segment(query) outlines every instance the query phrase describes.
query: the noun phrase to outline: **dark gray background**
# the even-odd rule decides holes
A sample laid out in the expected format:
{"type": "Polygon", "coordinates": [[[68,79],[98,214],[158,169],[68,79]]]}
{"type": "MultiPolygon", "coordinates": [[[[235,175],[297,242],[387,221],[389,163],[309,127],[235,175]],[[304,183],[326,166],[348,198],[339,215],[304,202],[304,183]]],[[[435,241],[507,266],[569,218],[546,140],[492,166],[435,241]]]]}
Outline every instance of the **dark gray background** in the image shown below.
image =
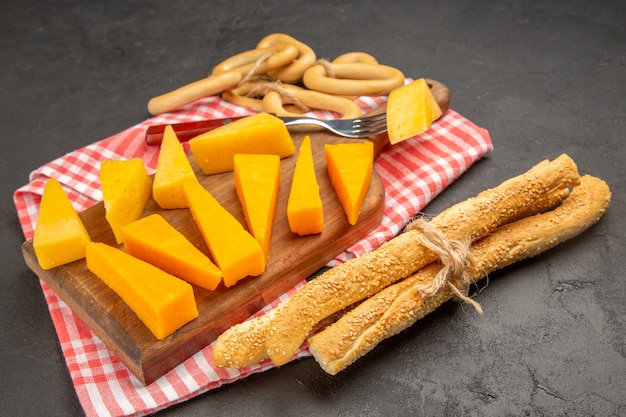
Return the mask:
{"type": "Polygon", "coordinates": [[[542,256],[491,275],[488,285],[477,298],[486,312],[480,318],[467,306],[449,303],[408,330],[384,343],[337,377],[328,376],[309,358],[215,390],[159,414],[164,416],[247,415],[351,416],[356,415],[496,415],[626,415],[626,330],[624,157],[626,58],[626,1],[472,1],[468,0],[416,1],[186,1],[6,1],[0,4],[0,104],[0,158],[2,285],[0,332],[0,414],[69,416],[81,413],[36,276],[26,266],[19,251],[23,238],[12,201],[12,191],[27,182],[29,172],[46,162],[82,146],[110,136],[147,118],[146,103],[152,97],[202,77],[220,60],[253,47],[265,34],[285,32],[314,47],[319,57],[332,58],[347,51],[365,51],[411,76],[436,78],[452,90],[452,108],[489,131],[496,148],[425,209],[433,214],[527,169],[539,161],[566,152],[577,161],[580,171],[606,179],[613,191],[612,205],[602,220],[586,233],[542,256]]]}

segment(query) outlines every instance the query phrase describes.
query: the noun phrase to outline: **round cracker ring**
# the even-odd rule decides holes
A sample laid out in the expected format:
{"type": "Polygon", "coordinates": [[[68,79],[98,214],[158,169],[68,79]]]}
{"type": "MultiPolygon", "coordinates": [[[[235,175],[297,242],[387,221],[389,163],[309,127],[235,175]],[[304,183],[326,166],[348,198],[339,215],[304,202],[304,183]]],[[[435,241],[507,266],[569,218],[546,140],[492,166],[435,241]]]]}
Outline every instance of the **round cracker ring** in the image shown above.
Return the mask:
{"type": "Polygon", "coordinates": [[[392,90],[404,84],[404,75],[400,70],[386,65],[376,65],[361,63],[330,63],[329,65],[334,77],[329,76],[325,66],[321,64],[317,64],[309,68],[303,76],[303,81],[306,87],[312,90],[336,95],[357,96],[378,96],[387,95],[392,90]]]}
{"type": "Polygon", "coordinates": [[[297,47],[291,44],[282,43],[264,48],[260,48],[246,51],[226,59],[215,66],[212,71],[214,75],[232,71],[239,72],[244,78],[254,75],[264,74],[288,65],[298,56],[299,52],[297,47]]]}
{"type": "Polygon", "coordinates": [[[331,63],[359,63],[377,65],[379,64],[378,60],[373,56],[367,53],[363,52],[349,52],[336,57],[331,63]]]}
{"type": "MultiPolygon", "coordinates": [[[[378,60],[370,54],[363,52],[349,52],[341,55],[335,58],[331,63],[357,63],[377,65],[379,64],[378,60]]],[[[352,100],[356,100],[358,97],[358,95],[354,95],[350,96],[343,96],[352,100]]],[[[326,62],[324,65],[328,65],[326,62]]]]}
{"type": "Polygon", "coordinates": [[[274,77],[284,82],[295,83],[301,80],[304,73],[308,68],[315,64],[316,60],[316,55],[313,49],[289,35],[281,33],[275,33],[267,36],[260,41],[257,45],[257,49],[261,49],[270,47],[281,44],[290,44],[295,46],[298,50],[298,55],[293,62],[282,68],[276,70],[271,73],[274,77]]]}
{"type": "Polygon", "coordinates": [[[301,113],[291,111],[285,107],[286,104],[295,104],[299,107],[305,106],[307,111],[314,110],[323,110],[335,112],[341,114],[341,119],[348,119],[360,117],[362,113],[361,108],[351,100],[346,98],[306,89],[292,85],[281,85],[268,91],[263,98],[263,105],[266,112],[274,114],[277,116],[294,117],[300,117],[301,113]]]}

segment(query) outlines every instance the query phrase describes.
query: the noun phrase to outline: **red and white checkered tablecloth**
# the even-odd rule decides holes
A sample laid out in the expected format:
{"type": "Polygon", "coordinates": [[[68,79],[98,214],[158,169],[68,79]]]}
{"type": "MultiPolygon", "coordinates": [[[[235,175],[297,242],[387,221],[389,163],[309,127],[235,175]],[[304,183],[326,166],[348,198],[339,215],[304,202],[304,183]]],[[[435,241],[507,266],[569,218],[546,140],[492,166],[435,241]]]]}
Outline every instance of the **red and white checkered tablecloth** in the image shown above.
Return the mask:
{"type": "MultiPolygon", "coordinates": [[[[142,385],[55,293],[41,281],[43,291],[78,398],[87,416],[119,416],[148,414],[255,373],[271,369],[274,365],[269,361],[241,369],[224,369],[214,366],[211,344],[148,386],[142,385]]],[[[425,133],[383,150],[375,163],[375,167],[385,186],[386,198],[383,220],[380,226],[333,261],[333,265],[372,250],[398,233],[407,222],[474,163],[493,150],[488,132],[454,111],[450,110],[425,133]]],[[[159,147],[146,145],[144,137],[147,126],[205,119],[234,117],[252,114],[252,110],[232,105],[215,96],[200,100],[178,111],[156,116],[108,138],[74,151],[48,163],[32,172],[27,184],[15,191],[14,200],[25,238],[32,238],[43,187],[48,178],[53,177],[60,181],[77,210],[81,211],[102,200],[99,181],[100,160],[142,158],[150,173],[154,172],[159,147]]],[[[362,97],[356,100],[365,112],[383,104],[383,98],[362,97]]],[[[287,299],[305,283],[303,281],[257,313],[262,314],[287,299]]],[[[305,343],[293,359],[311,356],[305,343]]],[[[316,111],[312,115],[323,118],[333,118],[334,114],[316,111]]]]}

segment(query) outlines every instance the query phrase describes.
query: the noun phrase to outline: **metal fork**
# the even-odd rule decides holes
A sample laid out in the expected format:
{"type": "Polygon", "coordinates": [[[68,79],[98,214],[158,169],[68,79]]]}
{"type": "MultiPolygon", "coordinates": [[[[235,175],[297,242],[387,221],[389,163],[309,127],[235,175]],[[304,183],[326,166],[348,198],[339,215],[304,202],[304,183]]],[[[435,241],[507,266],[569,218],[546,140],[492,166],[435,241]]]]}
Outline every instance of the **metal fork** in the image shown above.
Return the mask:
{"type": "MultiPolygon", "coordinates": [[[[325,120],[308,117],[280,117],[287,126],[302,125],[313,125],[325,128],[341,136],[353,138],[363,138],[373,136],[387,131],[386,118],[386,113],[380,113],[370,116],[366,116],[353,119],[325,120]]],[[[186,141],[200,134],[231,122],[238,118],[218,119],[190,122],[177,123],[171,125],[177,135],[178,139],[182,142],[186,141]]],[[[148,127],[146,133],[146,142],[150,145],[160,145],[166,125],[154,125],[148,127]]]]}
{"type": "Polygon", "coordinates": [[[387,131],[386,118],[386,112],[374,115],[351,119],[325,120],[307,117],[279,117],[284,121],[286,126],[299,125],[316,125],[327,129],[341,136],[353,138],[357,138],[373,136],[387,131]]]}

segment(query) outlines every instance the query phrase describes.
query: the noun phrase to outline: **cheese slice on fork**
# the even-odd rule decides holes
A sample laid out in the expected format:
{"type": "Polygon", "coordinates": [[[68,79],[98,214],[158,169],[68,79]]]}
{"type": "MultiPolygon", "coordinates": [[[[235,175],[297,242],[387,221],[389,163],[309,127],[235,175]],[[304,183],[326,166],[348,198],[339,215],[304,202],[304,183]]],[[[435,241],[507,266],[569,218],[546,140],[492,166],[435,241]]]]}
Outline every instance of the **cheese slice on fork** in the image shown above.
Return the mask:
{"type": "Polygon", "coordinates": [[[425,79],[421,78],[408,84],[398,87],[390,92],[387,105],[387,123],[389,140],[391,144],[395,144],[419,134],[427,130],[435,120],[442,116],[442,111],[425,79]]]}

